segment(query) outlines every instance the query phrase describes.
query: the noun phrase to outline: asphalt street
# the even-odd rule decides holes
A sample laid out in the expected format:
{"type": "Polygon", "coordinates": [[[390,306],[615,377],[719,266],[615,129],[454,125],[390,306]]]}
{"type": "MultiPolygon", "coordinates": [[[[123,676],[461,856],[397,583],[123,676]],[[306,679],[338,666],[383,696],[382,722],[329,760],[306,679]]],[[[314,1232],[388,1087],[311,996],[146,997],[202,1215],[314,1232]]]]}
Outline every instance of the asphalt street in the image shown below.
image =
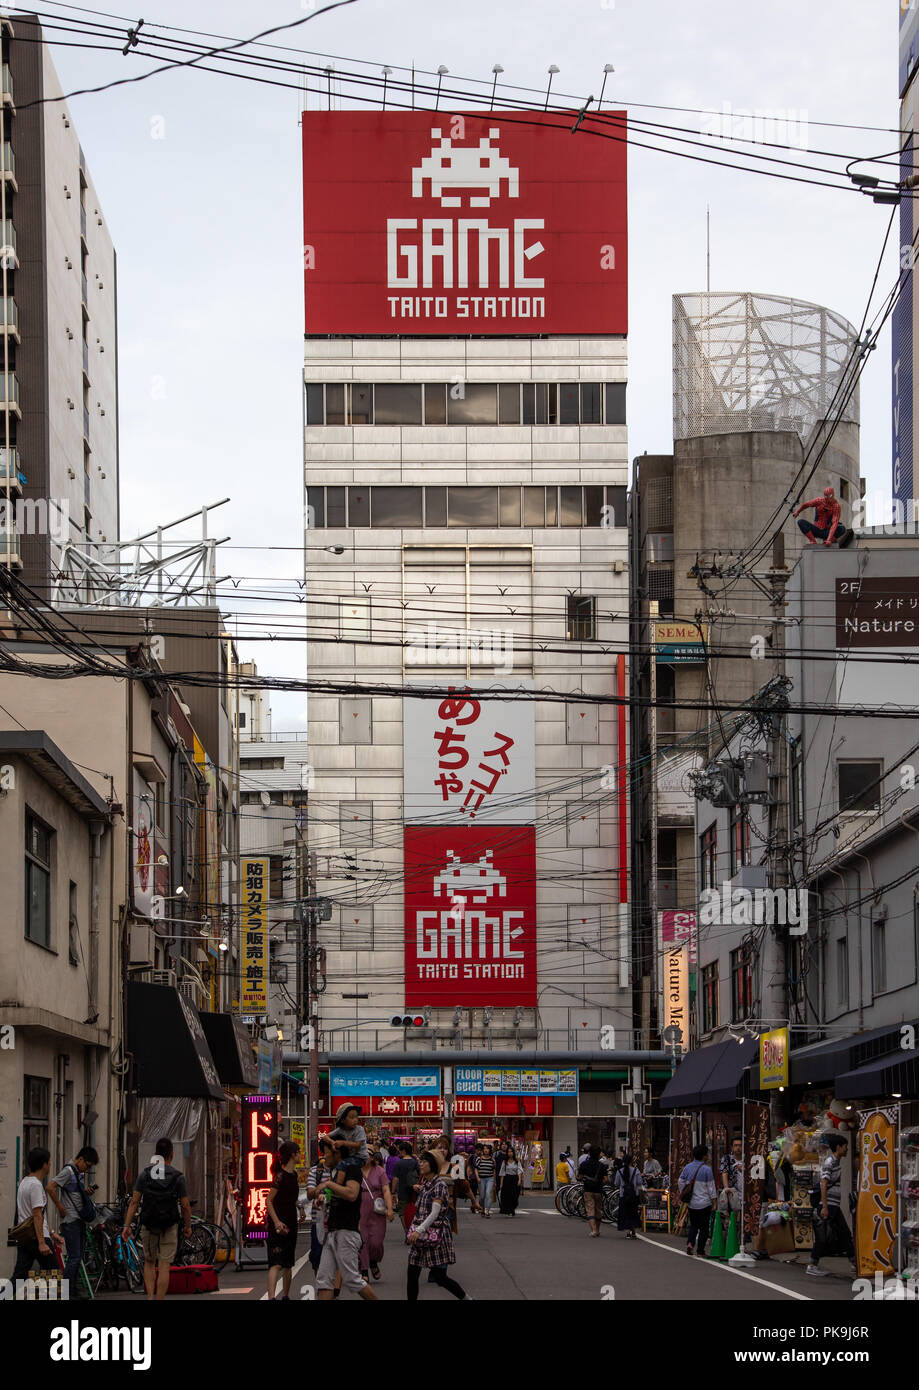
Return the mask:
{"type": "MultiPolygon", "coordinates": [[[[633,1300],[775,1302],[817,1301],[852,1302],[852,1278],[845,1260],[826,1259],[827,1279],[806,1276],[807,1257],[804,1252],[756,1264],[739,1271],[721,1263],[687,1256],[683,1239],[655,1234],[629,1241],[612,1227],[604,1226],[598,1239],[588,1238],[586,1223],[558,1215],[550,1197],[527,1195],[516,1217],[506,1219],[495,1213],[488,1222],[461,1209],[456,1243],[457,1263],[449,1272],[475,1299],[496,1301],[633,1300]]],[[[232,1267],[221,1275],[219,1293],[188,1296],[198,1302],[256,1301],[265,1298],[265,1265],[250,1265],[238,1272],[232,1267]]],[[[373,1286],[382,1301],[404,1301],[407,1251],[398,1220],[389,1228],[381,1280],[373,1286]]],[[[299,1242],[291,1298],[308,1299],[316,1281],[308,1261],[309,1238],[304,1232],[299,1242]]],[[[450,1294],[427,1283],[422,1274],[421,1299],[454,1302],[450,1294]]],[[[124,1292],[104,1297],[121,1301],[139,1298],[124,1292]]],[[[184,1301],[171,1295],[166,1302],[184,1301]]],[[[341,1301],[355,1298],[344,1292],[341,1301]]]]}

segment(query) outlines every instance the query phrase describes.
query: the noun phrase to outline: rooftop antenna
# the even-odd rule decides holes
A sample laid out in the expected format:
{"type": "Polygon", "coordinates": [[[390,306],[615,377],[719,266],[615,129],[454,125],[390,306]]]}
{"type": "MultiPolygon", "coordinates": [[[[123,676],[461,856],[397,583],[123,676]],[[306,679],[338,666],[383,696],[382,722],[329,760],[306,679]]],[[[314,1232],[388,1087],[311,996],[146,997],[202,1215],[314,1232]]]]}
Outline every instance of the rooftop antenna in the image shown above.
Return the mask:
{"type": "Polygon", "coordinates": [[[551,90],[552,82],[554,75],[558,73],[560,70],[558,66],[552,63],[547,70],[549,78],[546,95],[545,108],[547,111],[549,102],[549,97],[551,90]]]}
{"type": "Polygon", "coordinates": [[[332,78],[334,71],[334,67],[330,65],[325,68],[328,81],[328,108],[331,112],[332,106],[332,78]]]}
{"type": "Polygon", "coordinates": [[[598,111],[602,104],[606,85],[609,74],[614,73],[615,69],[613,65],[608,63],[603,67],[603,80],[598,105],[598,111]]]}
{"type": "Polygon", "coordinates": [[[388,78],[392,74],[393,70],[391,67],[385,66],[382,69],[384,80],[382,98],[382,109],[386,110],[386,94],[388,78]]]}
{"type": "Polygon", "coordinates": [[[706,210],[706,286],[707,294],[710,294],[710,284],[711,278],[710,271],[711,267],[710,246],[710,205],[707,205],[706,210]]]}
{"type": "Polygon", "coordinates": [[[492,69],[493,75],[493,88],[491,102],[491,109],[494,109],[497,82],[498,76],[504,72],[503,67],[499,64],[495,64],[492,69]]]}
{"type": "Polygon", "coordinates": [[[443,76],[449,74],[449,69],[443,65],[439,65],[437,69],[438,81],[437,92],[436,97],[435,110],[439,109],[439,103],[442,81],[443,76]]]}
{"type": "Polygon", "coordinates": [[[411,76],[412,104],[411,110],[414,110],[415,92],[415,76],[414,59],[412,63],[411,76]]]}

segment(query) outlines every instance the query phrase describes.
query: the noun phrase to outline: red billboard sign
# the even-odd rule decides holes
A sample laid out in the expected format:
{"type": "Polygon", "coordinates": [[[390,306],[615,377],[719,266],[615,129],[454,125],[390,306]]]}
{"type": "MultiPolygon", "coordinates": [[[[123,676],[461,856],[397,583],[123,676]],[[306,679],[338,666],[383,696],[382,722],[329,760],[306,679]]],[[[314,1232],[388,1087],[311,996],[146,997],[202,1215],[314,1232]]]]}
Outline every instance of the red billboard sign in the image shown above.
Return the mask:
{"type": "Polygon", "coordinates": [[[405,899],[405,1002],[408,1007],[425,1006],[534,1005],[537,1001],[536,938],[535,833],[532,826],[461,826],[455,827],[404,827],[405,899]]]}
{"type": "Polygon", "coordinates": [[[279,1111],[274,1097],[268,1094],[247,1096],[242,1100],[241,1152],[242,1168],[241,1195],[243,1207],[243,1221],[242,1232],[244,1244],[267,1240],[267,1199],[272,1183],[272,1163],[278,1147],[279,1125],[279,1111]]]}
{"type": "Polygon", "coordinates": [[[573,135],[574,113],[526,111],[480,113],[339,111],[303,113],[304,191],[304,257],[307,335],[403,335],[626,334],[627,326],[626,113],[604,112],[602,124],[588,117],[573,135]]]}

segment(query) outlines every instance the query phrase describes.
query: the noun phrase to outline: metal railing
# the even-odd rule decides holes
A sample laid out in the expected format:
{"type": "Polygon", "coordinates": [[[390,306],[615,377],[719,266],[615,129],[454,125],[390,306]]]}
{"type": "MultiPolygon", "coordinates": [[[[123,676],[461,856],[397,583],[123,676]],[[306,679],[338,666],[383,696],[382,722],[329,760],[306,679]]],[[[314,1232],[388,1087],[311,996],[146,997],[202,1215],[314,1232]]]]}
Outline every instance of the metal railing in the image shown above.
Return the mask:
{"type": "Polygon", "coordinates": [[[0,372],[0,406],[19,405],[19,385],[17,376],[11,372],[5,375],[0,372]]]}
{"type": "MultiPolygon", "coordinates": [[[[457,1050],[489,1049],[495,1051],[535,1050],[548,1052],[579,1051],[594,1053],[601,1047],[601,1028],[561,1029],[537,1029],[521,1026],[517,1034],[512,1027],[502,1026],[489,1031],[481,1028],[452,1030],[448,1027],[428,1028],[359,1027],[319,1030],[319,1051],[324,1052],[380,1052],[401,1053],[434,1049],[457,1050]]],[[[638,1050],[652,1046],[640,1031],[616,1027],[614,1047],[618,1050],[638,1050]]]]}
{"type": "Polygon", "coordinates": [[[274,732],[255,735],[247,735],[247,730],[241,730],[240,742],[244,744],[299,742],[306,742],[309,734],[304,730],[292,732],[274,732]]]}
{"type": "Polygon", "coordinates": [[[8,141],[2,143],[2,153],[0,153],[0,171],[4,175],[9,175],[15,180],[15,157],[11,145],[8,141]]]}
{"type": "Polygon", "coordinates": [[[0,296],[0,327],[5,331],[18,330],[18,307],[14,298],[8,296],[4,299],[0,296]]]}
{"type": "Polygon", "coordinates": [[[8,65],[4,64],[2,67],[2,95],[4,100],[13,103],[13,85],[11,71],[8,65]]]}
{"type": "Polygon", "coordinates": [[[8,477],[11,482],[19,483],[19,456],[17,447],[11,447],[8,451],[4,448],[0,448],[0,483],[5,483],[8,477]]]}

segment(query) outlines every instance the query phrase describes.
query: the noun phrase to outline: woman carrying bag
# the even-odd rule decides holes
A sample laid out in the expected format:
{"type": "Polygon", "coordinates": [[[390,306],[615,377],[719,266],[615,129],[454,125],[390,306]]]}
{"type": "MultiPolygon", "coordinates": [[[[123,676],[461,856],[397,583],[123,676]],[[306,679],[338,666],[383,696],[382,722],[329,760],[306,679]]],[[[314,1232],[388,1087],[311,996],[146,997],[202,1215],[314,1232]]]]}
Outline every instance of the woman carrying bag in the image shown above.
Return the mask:
{"type": "Polygon", "coordinates": [[[413,1222],[406,1236],[410,1249],[407,1277],[407,1301],[418,1301],[421,1268],[429,1269],[429,1280],[450,1292],[456,1299],[469,1300],[469,1296],[459,1284],[447,1275],[447,1267],[456,1262],[447,1186],[439,1172],[441,1166],[440,1155],[425,1150],[420,1156],[419,1163],[421,1176],[413,1222]]]}
{"type": "Polygon", "coordinates": [[[622,1167],[615,1175],[614,1186],[620,1192],[617,1219],[617,1229],[625,1232],[627,1239],[636,1239],[636,1229],[640,1221],[640,1209],[644,1191],[642,1177],[637,1167],[630,1165],[627,1154],[622,1167]]]}

